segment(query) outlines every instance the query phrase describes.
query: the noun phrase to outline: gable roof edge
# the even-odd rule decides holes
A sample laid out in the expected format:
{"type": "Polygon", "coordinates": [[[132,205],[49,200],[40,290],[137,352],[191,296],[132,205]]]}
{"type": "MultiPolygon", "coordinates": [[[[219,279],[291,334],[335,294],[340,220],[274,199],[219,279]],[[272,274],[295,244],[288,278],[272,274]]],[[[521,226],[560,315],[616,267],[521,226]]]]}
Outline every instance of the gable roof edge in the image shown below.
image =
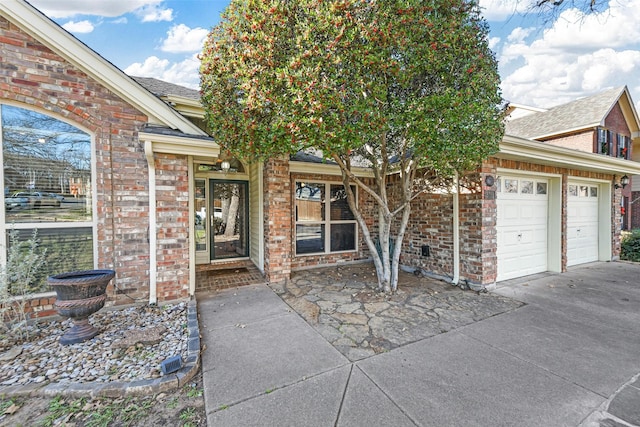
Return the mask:
{"type": "Polygon", "coordinates": [[[206,135],[206,133],[152,94],[128,76],[121,70],[69,33],[27,2],[22,0],[3,0],[0,4],[0,12],[6,17],[32,36],[78,67],[149,117],[149,119],[189,134],[206,135]]]}
{"type": "Polygon", "coordinates": [[[625,110],[630,110],[631,114],[636,125],[636,130],[630,128],[633,138],[633,133],[640,131],[640,118],[634,104],[627,86],[625,85],[623,90],[618,98],[617,103],[621,104],[620,107],[626,120],[625,110]],[[626,99],[628,105],[622,105],[621,101],[623,94],[626,99]]]}

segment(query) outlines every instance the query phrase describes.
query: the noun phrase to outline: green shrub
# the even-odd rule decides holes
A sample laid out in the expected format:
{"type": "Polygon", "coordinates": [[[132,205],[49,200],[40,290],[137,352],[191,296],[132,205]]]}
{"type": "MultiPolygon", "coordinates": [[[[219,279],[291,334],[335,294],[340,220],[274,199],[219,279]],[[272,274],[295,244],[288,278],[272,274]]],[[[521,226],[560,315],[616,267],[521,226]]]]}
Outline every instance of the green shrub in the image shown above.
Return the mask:
{"type": "Polygon", "coordinates": [[[37,277],[45,265],[46,255],[46,249],[40,248],[36,229],[28,240],[20,241],[18,233],[14,228],[9,233],[9,246],[6,263],[0,270],[0,336],[12,335],[20,339],[28,338],[28,330],[25,326],[29,317],[26,308],[28,300],[26,296],[32,293],[37,285],[37,277]]]}
{"type": "Polygon", "coordinates": [[[640,229],[636,229],[622,237],[621,246],[621,253],[620,258],[623,260],[633,261],[636,262],[640,262],[640,229]]]}

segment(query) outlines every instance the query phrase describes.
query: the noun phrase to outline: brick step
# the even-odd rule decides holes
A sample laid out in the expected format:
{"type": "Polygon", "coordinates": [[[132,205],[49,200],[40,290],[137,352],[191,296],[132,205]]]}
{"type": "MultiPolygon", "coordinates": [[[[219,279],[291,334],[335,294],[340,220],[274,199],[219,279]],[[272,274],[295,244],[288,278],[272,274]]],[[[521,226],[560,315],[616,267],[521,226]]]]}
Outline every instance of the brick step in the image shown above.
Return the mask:
{"type": "Polygon", "coordinates": [[[198,266],[196,273],[196,292],[217,290],[246,285],[267,283],[266,279],[255,265],[251,261],[237,263],[213,265],[198,266]]]}

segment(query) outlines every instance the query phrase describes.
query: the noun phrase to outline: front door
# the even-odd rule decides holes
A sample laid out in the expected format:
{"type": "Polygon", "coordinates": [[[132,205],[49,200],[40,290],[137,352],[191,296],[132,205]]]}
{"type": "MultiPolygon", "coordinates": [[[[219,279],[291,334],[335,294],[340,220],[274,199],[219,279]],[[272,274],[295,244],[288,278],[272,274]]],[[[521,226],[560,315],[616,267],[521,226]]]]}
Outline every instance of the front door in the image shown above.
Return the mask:
{"type": "Polygon", "coordinates": [[[216,260],[248,256],[248,182],[239,181],[215,180],[210,180],[209,213],[211,260],[216,260]]]}

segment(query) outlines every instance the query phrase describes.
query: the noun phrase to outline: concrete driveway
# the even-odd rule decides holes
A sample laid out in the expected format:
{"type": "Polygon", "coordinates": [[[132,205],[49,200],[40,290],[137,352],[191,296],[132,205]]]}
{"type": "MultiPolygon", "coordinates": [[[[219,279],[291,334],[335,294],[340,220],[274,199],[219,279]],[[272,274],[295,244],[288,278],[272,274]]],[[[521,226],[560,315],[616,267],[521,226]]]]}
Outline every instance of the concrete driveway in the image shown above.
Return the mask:
{"type": "Polygon", "coordinates": [[[202,358],[208,426],[550,426],[640,426],[640,265],[619,262],[588,264],[559,275],[545,275],[501,283],[495,293],[524,302],[520,308],[354,362],[348,360],[265,285],[249,286],[198,297],[201,330],[206,348],[202,358]]]}

